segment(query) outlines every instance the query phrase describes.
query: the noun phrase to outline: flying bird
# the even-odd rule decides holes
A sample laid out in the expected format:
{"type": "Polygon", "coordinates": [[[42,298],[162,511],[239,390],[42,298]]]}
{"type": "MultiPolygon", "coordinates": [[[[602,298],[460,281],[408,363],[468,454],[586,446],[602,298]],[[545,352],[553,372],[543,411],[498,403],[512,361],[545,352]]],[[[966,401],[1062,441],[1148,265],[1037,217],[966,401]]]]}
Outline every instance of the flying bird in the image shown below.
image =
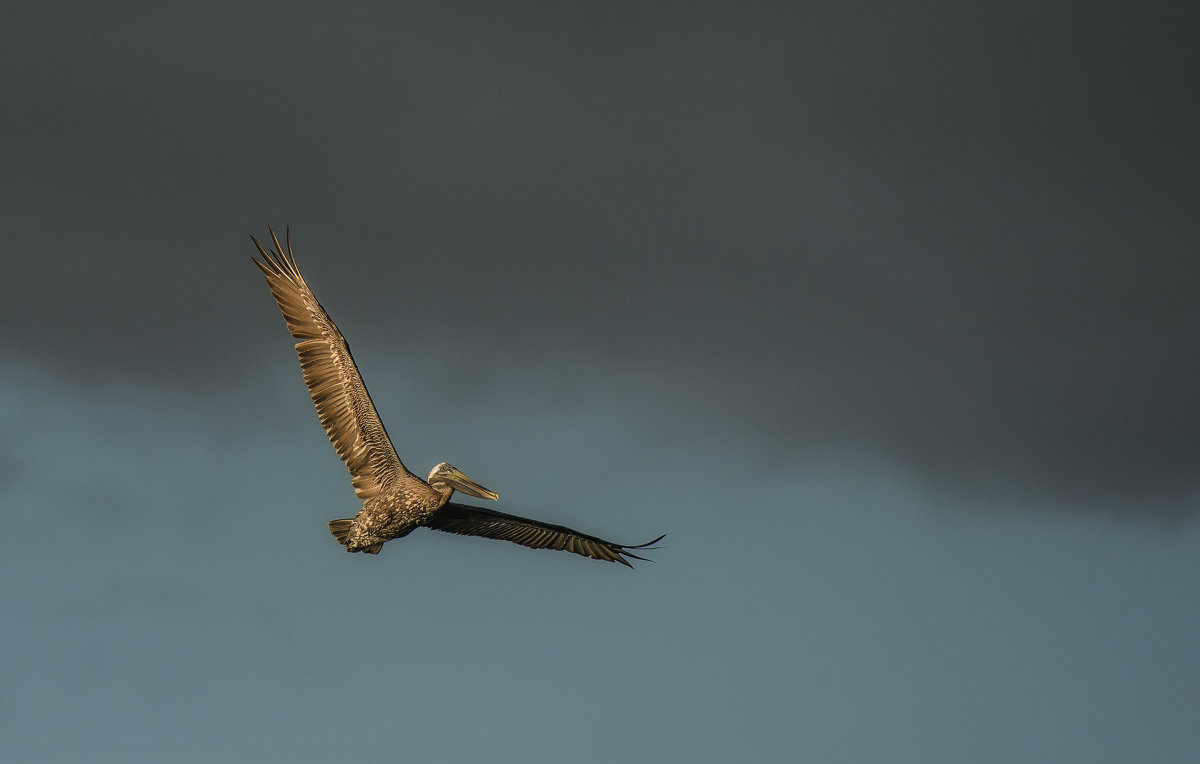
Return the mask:
{"type": "Polygon", "coordinates": [[[288,231],[282,247],[273,229],[268,227],[274,247],[268,250],[250,236],[263,260],[251,258],[260,269],[294,339],[304,380],[324,430],[351,474],[353,487],[363,506],[353,518],[336,519],[327,523],[332,534],[348,551],[378,554],[386,541],[406,536],[420,526],[450,533],[510,541],[530,548],[563,550],[591,558],[632,566],[627,558],[647,560],[630,551],[653,548],[665,535],[640,545],[620,545],[567,528],[479,507],[448,501],[456,491],[481,499],[495,500],[499,497],[444,461],[435,466],[424,480],[411,473],[400,460],[357,369],[348,344],[303,278],[294,259],[288,231]]]}

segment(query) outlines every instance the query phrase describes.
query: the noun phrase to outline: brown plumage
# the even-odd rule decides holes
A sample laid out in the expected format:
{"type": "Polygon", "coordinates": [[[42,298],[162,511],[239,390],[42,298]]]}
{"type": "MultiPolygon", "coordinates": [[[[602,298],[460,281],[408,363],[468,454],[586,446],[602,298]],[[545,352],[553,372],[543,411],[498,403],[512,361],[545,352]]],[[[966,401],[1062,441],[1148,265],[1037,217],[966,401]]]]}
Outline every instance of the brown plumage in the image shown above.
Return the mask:
{"type": "Polygon", "coordinates": [[[349,345],[305,282],[295,262],[288,234],[284,247],[270,228],[274,249],[267,249],[251,236],[263,260],[252,259],[262,272],[294,338],[304,380],[326,433],[350,473],[357,497],[365,501],[354,518],[329,521],[330,532],[348,551],[377,554],[386,541],[404,536],[421,526],[456,534],[506,540],[535,549],[556,549],[632,567],[626,558],[644,559],[628,550],[652,548],[663,536],[641,545],[620,545],[564,527],[448,501],[455,490],[480,498],[497,500],[499,495],[481,486],[447,463],[438,463],[424,480],[411,473],[399,459],[352,358],[349,345]]]}

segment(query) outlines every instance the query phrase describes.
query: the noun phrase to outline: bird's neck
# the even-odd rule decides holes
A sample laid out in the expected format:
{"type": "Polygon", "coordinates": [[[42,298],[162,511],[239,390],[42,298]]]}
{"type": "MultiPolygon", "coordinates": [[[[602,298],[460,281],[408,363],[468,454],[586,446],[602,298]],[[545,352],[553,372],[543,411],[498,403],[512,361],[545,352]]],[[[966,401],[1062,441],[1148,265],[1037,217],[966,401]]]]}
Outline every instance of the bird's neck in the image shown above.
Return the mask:
{"type": "Polygon", "coordinates": [[[439,506],[443,505],[450,500],[451,497],[454,492],[454,489],[443,483],[438,482],[430,484],[430,486],[441,498],[439,506]]]}

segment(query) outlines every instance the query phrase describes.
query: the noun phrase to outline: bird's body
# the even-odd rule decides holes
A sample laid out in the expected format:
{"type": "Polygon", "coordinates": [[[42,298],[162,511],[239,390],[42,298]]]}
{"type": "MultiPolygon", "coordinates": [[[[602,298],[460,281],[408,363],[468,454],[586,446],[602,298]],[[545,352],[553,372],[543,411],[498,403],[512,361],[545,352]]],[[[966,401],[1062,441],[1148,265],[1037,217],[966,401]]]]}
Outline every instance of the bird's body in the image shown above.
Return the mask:
{"type": "Polygon", "coordinates": [[[378,495],[365,500],[361,509],[353,519],[331,522],[330,527],[336,538],[351,552],[362,551],[377,553],[385,541],[404,536],[427,521],[433,514],[447,502],[450,493],[441,494],[423,481],[415,479],[390,487],[378,495]]]}
{"type": "Polygon", "coordinates": [[[420,526],[457,534],[507,540],[533,548],[561,549],[596,559],[630,564],[626,558],[644,559],[628,550],[649,548],[663,537],[640,545],[619,545],[560,526],[449,501],[455,490],[480,498],[496,500],[498,495],[475,482],[454,467],[443,462],[435,466],[424,481],[409,471],[401,462],[371,400],[345,340],[300,274],[288,239],[286,249],[271,230],[274,249],[269,251],[253,240],[264,260],[256,260],[294,338],[304,379],[326,433],[351,474],[354,489],[364,505],[353,518],[329,521],[329,530],[348,551],[377,554],[386,541],[404,536],[420,526]]]}

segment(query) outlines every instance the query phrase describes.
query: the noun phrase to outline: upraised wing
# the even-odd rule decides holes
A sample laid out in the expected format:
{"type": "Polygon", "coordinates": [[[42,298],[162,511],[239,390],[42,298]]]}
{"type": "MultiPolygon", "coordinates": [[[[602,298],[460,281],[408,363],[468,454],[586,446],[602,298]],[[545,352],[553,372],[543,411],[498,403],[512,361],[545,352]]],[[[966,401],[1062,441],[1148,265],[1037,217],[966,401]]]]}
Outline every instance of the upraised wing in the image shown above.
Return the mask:
{"type": "Polygon", "coordinates": [[[650,561],[627,550],[653,548],[665,535],[640,545],[620,545],[558,525],[550,524],[478,507],[449,502],[431,516],[425,523],[426,527],[450,533],[510,541],[530,548],[563,550],[594,559],[616,562],[632,567],[626,558],[650,561]]]}
{"type": "Polygon", "coordinates": [[[268,250],[251,237],[264,260],[252,259],[265,275],[267,283],[286,321],[288,330],[298,341],[295,346],[305,382],[315,406],[320,422],[351,475],[356,495],[361,499],[373,497],[384,487],[410,474],[399,459],[356,367],[347,342],[306,284],[294,260],[289,235],[285,235],[286,248],[281,245],[273,229],[269,229],[275,249],[268,250]]]}

